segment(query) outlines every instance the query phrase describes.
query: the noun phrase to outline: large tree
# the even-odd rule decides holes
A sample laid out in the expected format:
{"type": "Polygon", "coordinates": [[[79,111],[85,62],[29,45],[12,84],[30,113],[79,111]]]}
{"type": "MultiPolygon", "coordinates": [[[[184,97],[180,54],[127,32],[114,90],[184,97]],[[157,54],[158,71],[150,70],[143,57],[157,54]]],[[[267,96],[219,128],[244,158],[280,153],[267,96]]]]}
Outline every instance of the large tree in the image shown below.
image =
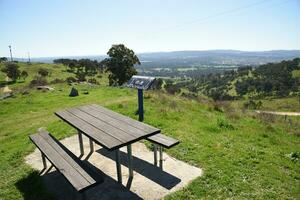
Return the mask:
{"type": "Polygon", "coordinates": [[[5,73],[6,73],[7,77],[8,77],[14,81],[20,77],[21,71],[19,70],[19,66],[17,64],[13,63],[8,63],[4,66],[5,67],[0,70],[5,73]]]}
{"type": "Polygon", "coordinates": [[[5,57],[1,57],[0,60],[0,62],[6,62],[8,59],[5,57]]]}
{"type": "Polygon", "coordinates": [[[135,68],[134,67],[135,64],[140,64],[139,58],[135,55],[134,51],[126,47],[122,44],[117,44],[119,45],[112,45],[112,46],[107,53],[109,57],[105,59],[105,64],[107,68],[108,69],[106,70],[110,72],[109,79],[109,84],[112,85],[121,85],[128,81],[131,77],[133,75],[137,74],[137,72],[135,68]]]}

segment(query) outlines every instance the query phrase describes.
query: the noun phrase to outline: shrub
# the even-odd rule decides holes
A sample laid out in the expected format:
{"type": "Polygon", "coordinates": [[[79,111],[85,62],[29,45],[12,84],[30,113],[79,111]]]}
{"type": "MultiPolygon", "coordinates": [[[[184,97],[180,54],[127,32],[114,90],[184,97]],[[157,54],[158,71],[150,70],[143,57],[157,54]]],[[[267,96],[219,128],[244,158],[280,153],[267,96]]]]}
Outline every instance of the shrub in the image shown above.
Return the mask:
{"type": "Polygon", "coordinates": [[[260,109],[262,106],[262,102],[260,101],[256,102],[252,100],[249,101],[244,103],[244,108],[249,109],[260,109]]]}
{"type": "Polygon", "coordinates": [[[167,84],[165,87],[166,91],[170,94],[180,93],[181,91],[181,90],[178,86],[171,84],[167,84]]]}
{"type": "Polygon", "coordinates": [[[213,110],[220,112],[225,112],[225,110],[230,110],[230,104],[228,102],[224,101],[217,101],[213,102],[213,110]]]}
{"type": "Polygon", "coordinates": [[[48,84],[47,80],[43,77],[40,76],[36,76],[30,83],[31,88],[33,86],[40,86],[47,85],[48,84]]]}
{"type": "Polygon", "coordinates": [[[20,69],[19,71],[19,66],[17,64],[13,63],[9,62],[11,63],[8,63],[4,66],[5,67],[0,70],[5,73],[6,73],[7,77],[11,78],[14,81],[20,77],[21,73],[20,69]]]}
{"type": "Polygon", "coordinates": [[[24,80],[28,77],[28,75],[27,71],[23,70],[20,75],[24,80]]]}
{"type": "Polygon", "coordinates": [[[67,83],[72,83],[77,81],[76,78],[75,78],[71,76],[69,77],[67,77],[66,80],[67,83]]]}
{"type": "Polygon", "coordinates": [[[86,81],[86,77],[85,79],[86,75],[83,71],[79,71],[76,73],[76,77],[78,81],[86,81]]]}
{"type": "Polygon", "coordinates": [[[38,73],[40,75],[43,77],[45,77],[49,75],[49,71],[47,69],[43,68],[39,68],[38,73]]]}
{"type": "Polygon", "coordinates": [[[95,84],[97,84],[98,86],[99,82],[94,78],[90,78],[89,80],[88,78],[88,83],[95,84]]]}
{"type": "Polygon", "coordinates": [[[222,129],[233,130],[235,129],[233,125],[228,122],[227,120],[219,118],[217,121],[217,126],[222,129]]]}
{"type": "Polygon", "coordinates": [[[259,120],[264,123],[269,124],[274,123],[276,120],[276,115],[271,114],[267,113],[260,113],[256,115],[259,120]]]}
{"type": "Polygon", "coordinates": [[[193,93],[188,92],[188,93],[183,92],[181,95],[183,97],[189,99],[197,99],[198,95],[193,93]]]}
{"type": "Polygon", "coordinates": [[[61,79],[56,78],[56,79],[53,80],[49,83],[53,84],[64,83],[65,81],[61,79]]]}
{"type": "Polygon", "coordinates": [[[152,88],[158,90],[162,89],[163,81],[163,79],[159,78],[155,80],[153,84],[152,88]]]}

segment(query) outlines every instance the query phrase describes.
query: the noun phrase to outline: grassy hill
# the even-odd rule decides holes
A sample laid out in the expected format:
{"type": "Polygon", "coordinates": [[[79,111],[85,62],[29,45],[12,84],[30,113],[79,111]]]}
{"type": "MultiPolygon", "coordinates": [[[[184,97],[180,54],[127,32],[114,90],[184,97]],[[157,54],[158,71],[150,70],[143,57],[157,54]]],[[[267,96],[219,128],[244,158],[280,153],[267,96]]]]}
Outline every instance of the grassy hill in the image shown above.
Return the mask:
{"type": "MultiPolygon", "coordinates": [[[[166,152],[176,158],[204,169],[204,175],[191,182],[187,187],[167,197],[166,199],[257,199],[298,199],[300,195],[300,154],[299,150],[300,142],[300,117],[291,117],[286,120],[282,117],[255,114],[249,111],[244,111],[231,102],[215,103],[205,98],[199,98],[191,100],[157,91],[147,91],[145,95],[145,122],[161,129],[163,133],[179,139],[182,143],[166,152]]],[[[15,97],[0,102],[0,199],[51,199],[52,195],[47,193],[37,172],[24,163],[24,157],[34,150],[34,145],[28,140],[28,135],[35,132],[39,127],[45,127],[56,137],[60,139],[76,134],[75,130],[54,115],[55,111],[64,108],[93,103],[99,104],[118,112],[136,119],[137,99],[136,90],[106,86],[106,78],[102,77],[99,86],[92,86],[85,84],[75,85],[81,95],[72,98],[68,96],[71,86],[64,83],[60,84],[53,84],[56,90],[49,92],[39,91],[33,88],[29,90],[29,94],[16,93],[15,97]],[[86,90],[90,91],[88,95],[81,93],[86,90]]],[[[34,74],[41,65],[52,70],[52,75],[47,79],[65,78],[73,74],[66,74],[62,65],[34,64],[30,66],[24,65],[30,74],[34,74]]],[[[32,78],[28,77],[25,82],[20,82],[9,86],[17,91],[29,83],[32,78]]]]}

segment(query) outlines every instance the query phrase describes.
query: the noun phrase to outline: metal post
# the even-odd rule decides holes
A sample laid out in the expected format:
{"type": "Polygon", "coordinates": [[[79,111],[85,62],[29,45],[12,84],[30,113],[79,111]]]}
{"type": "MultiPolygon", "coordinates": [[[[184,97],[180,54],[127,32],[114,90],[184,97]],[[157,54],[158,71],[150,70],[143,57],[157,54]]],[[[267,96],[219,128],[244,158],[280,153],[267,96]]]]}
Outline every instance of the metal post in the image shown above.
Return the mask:
{"type": "Polygon", "coordinates": [[[117,174],[118,182],[122,184],[122,178],[121,169],[120,158],[120,154],[119,149],[117,149],[115,150],[116,156],[116,162],[117,174]]]}
{"type": "Polygon", "coordinates": [[[83,142],[82,134],[78,129],[78,135],[79,143],[80,151],[81,155],[84,155],[84,151],[83,142]]]}
{"type": "Polygon", "coordinates": [[[153,144],[154,152],[154,165],[157,166],[157,145],[155,144],[153,144]]]}
{"type": "Polygon", "coordinates": [[[94,150],[93,140],[90,138],[89,137],[90,150],[90,152],[93,152],[94,150]]]}
{"type": "Polygon", "coordinates": [[[44,153],[41,152],[41,155],[44,169],[48,168],[47,167],[46,157],[45,157],[44,153]]]}
{"type": "Polygon", "coordinates": [[[133,173],[132,160],[132,151],[131,144],[129,145],[127,145],[127,149],[128,159],[128,164],[129,174],[129,178],[132,178],[133,177],[133,173]]]}
{"type": "Polygon", "coordinates": [[[163,169],[163,148],[161,145],[159,148],[160,157],[159,161],[160,163],[159,164],[161,169],[163,169]]]}
{"type": "Polygon", "coordinates": [[[11,45],[8,46],[10,51],[10,55],[11,63],[13,61],[11,48],[11,45]]]}
{"type": "Polygon", "coordinates": [[[143,91],[142,89],[138,89],[138,105],[139,117],[139,121],[141,121],[141,123],[144,119],[144,115],[143,102],[143,91]]]}

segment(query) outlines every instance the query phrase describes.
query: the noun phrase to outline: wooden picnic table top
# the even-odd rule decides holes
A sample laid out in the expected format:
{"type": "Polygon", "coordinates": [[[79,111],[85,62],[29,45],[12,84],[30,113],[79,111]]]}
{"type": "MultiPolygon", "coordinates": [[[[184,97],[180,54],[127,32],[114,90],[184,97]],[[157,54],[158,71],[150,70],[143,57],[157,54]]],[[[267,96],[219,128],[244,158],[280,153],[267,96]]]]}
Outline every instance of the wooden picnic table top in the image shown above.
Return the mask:
{"type": "Polygon", "coordinates": [[[92,105],[87,105],[63,110],[55,112],[56,115],[69,124],[97,143],[109,150],[114,150],[133,143],[140,140],[156,134],[160,133],[160,129],[154,127],[138,121],[95,104],[90,104],[92,105]]]}

